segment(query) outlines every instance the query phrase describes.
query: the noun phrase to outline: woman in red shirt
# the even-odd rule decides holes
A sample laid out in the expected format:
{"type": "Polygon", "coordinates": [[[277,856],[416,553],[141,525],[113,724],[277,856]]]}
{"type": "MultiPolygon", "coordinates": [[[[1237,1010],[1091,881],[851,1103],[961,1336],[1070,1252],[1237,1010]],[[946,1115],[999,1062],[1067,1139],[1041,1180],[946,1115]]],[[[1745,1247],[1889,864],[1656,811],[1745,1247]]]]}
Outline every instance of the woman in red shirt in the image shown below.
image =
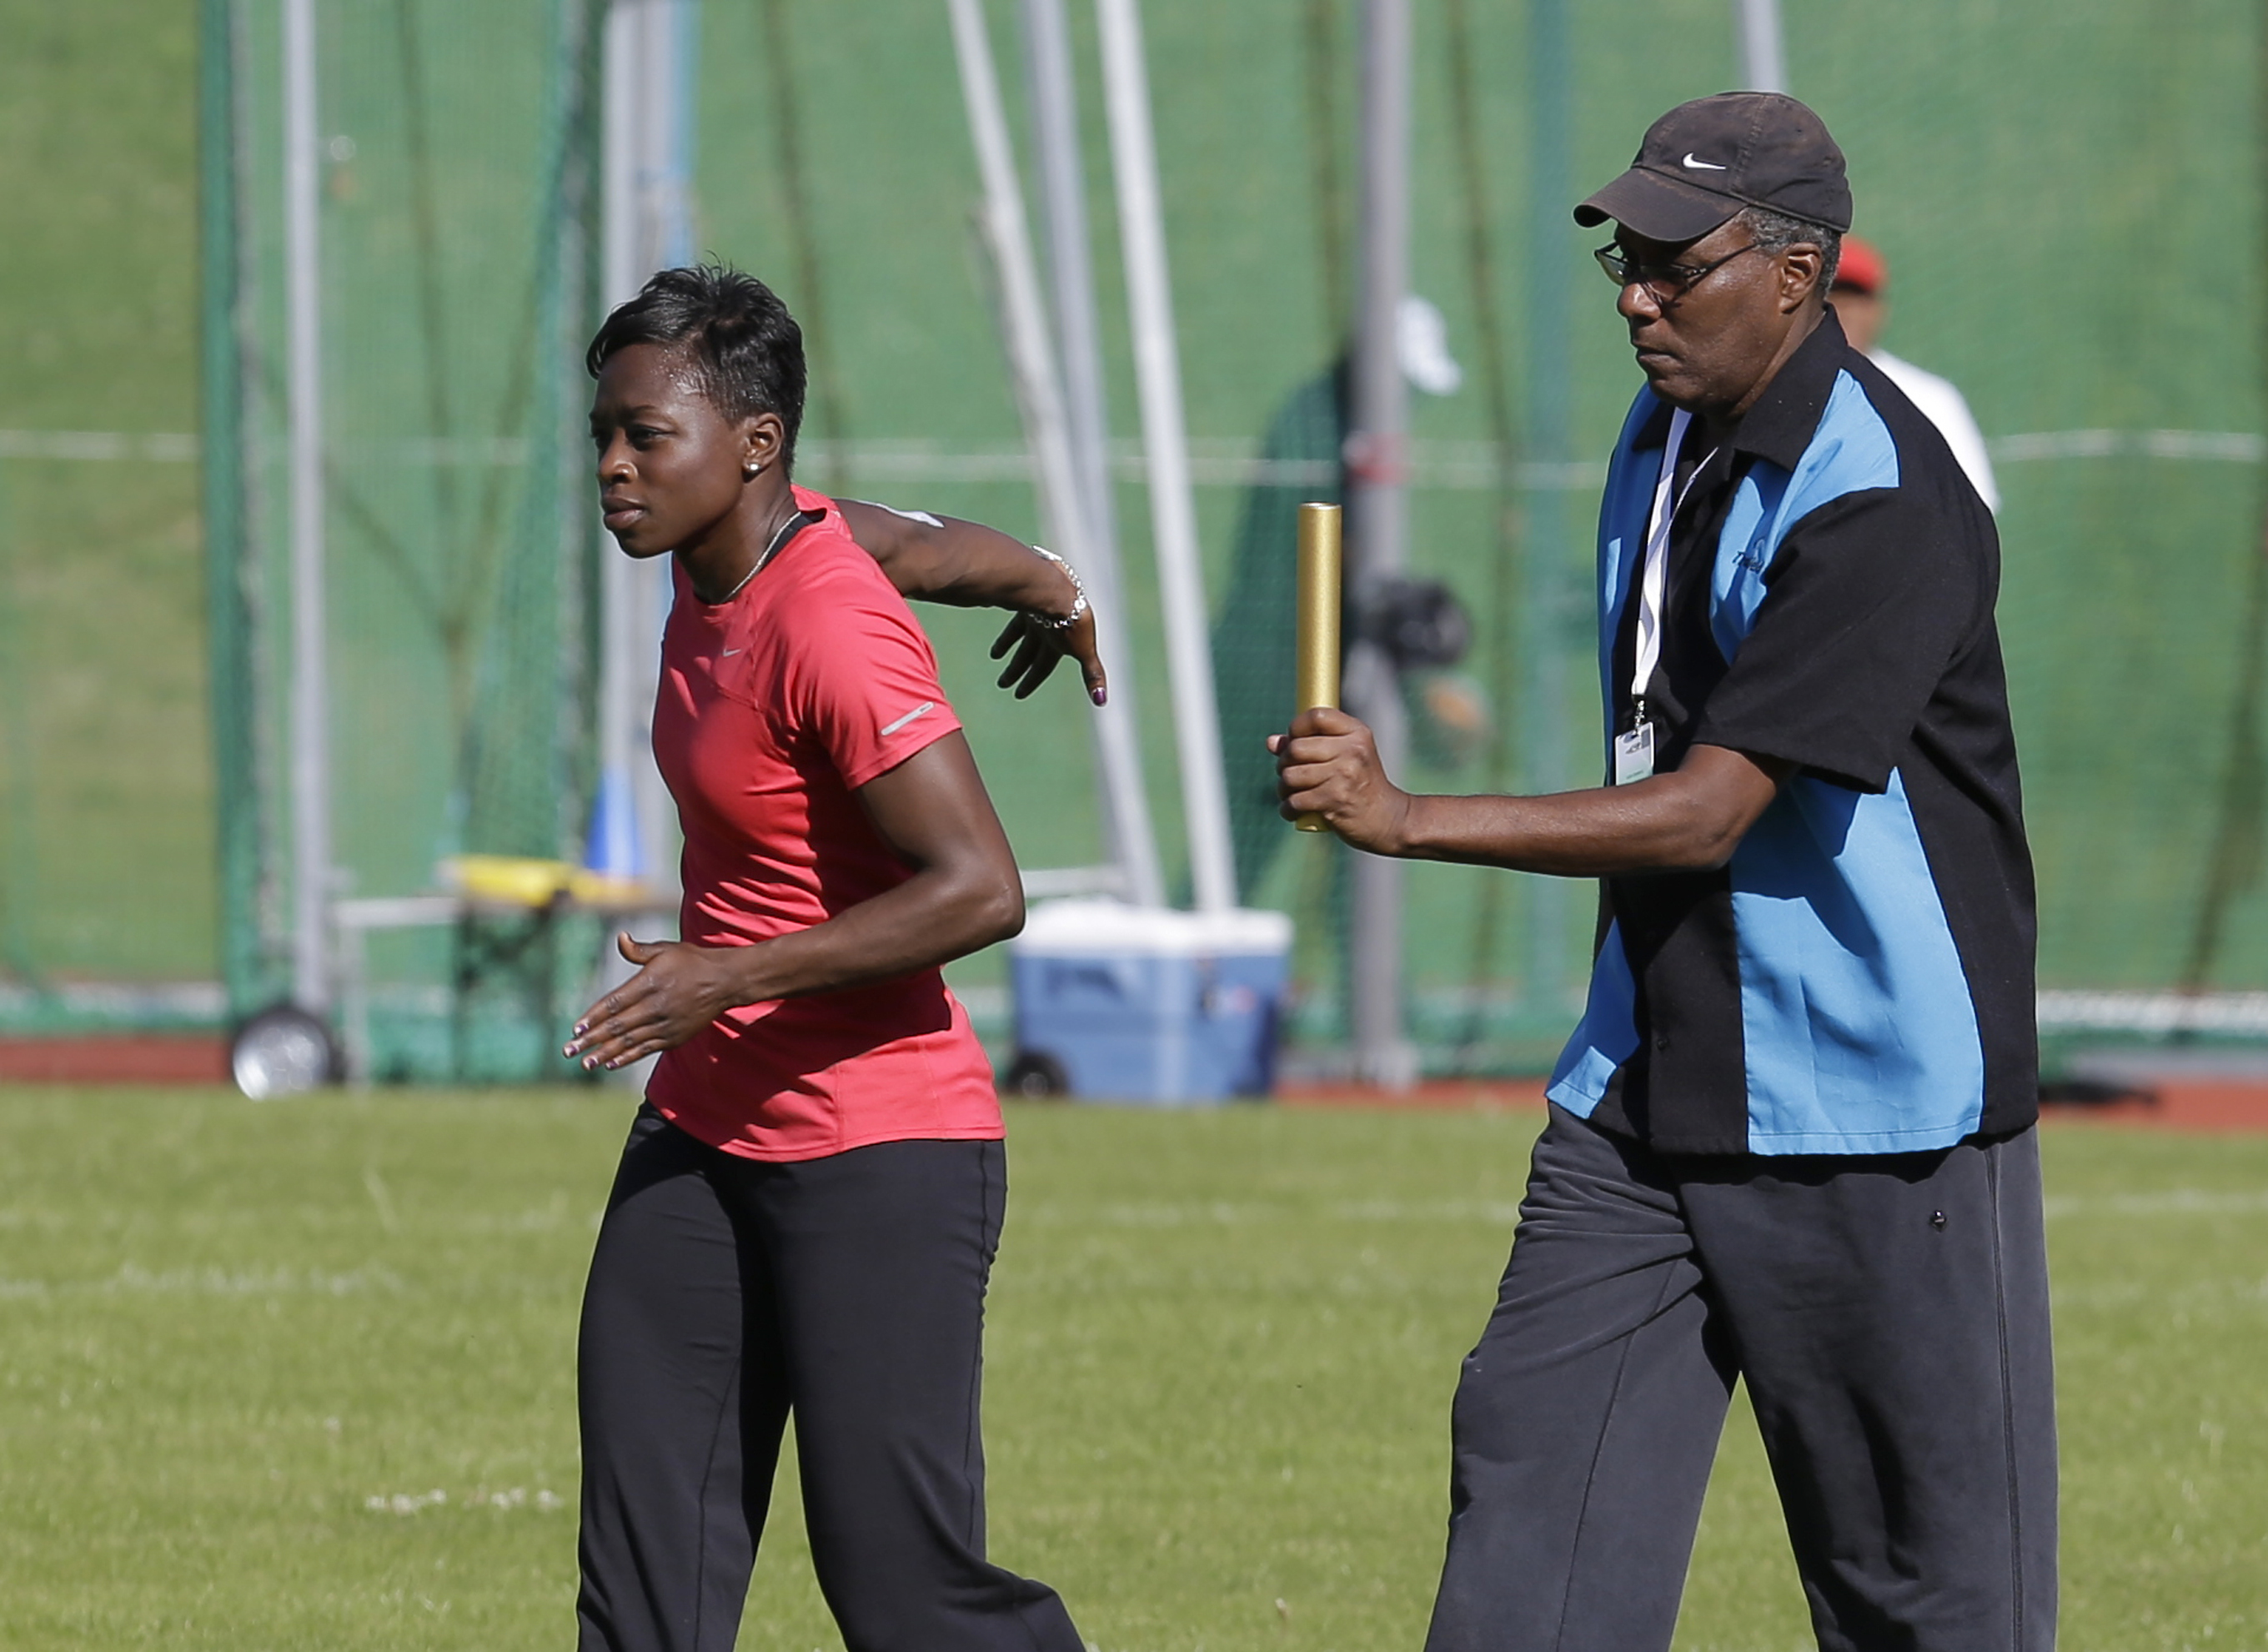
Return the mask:
{"type": "MultiPolygon", "coordinates": [[[[938,966],[1018,932],[1024,916],[1018,871],[921,632],[880,563],[859,546],[837,504],[789,480],[806,380],[799,329],[768,288],[735,270],[666,270],[605,321],[587,357],[598,386],[591,418],[606,526],[629,556],[674,555],[676,600],[665,635],[653,749],[684,828],[681,941],[621,947],[639,973],[592,1007],[568,1050],[591,1068],[660,1054],[596,1241],[578,1358],[584,1468],[578,1615],[585,1652],[727,1652],[733,1643],[784,1425],[793,1417],[814,1567],[850,1652],[1079,1652],[1080,1641],[1057,1596],[986,1561],[978,1400],[983,1297],[1005,1203],[1002,1121],[986,1059],[938,966]]],[[[1016,578],[1062,576],[1020,546],[1016,578]]]]}

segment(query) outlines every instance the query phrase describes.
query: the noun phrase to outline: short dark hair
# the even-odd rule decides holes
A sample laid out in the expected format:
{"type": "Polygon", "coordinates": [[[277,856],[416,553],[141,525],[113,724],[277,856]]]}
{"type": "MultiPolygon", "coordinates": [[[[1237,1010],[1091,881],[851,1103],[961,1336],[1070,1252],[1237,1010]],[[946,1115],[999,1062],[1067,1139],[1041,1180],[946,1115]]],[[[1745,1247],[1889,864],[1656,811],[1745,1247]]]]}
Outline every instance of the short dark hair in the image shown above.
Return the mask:
{"type": "Polygon", "coordinates": [[[785,428],[782,469],[791,469],[806,393],[806,369],[799,327],[778,297],[763,282],[726,264],[665,269],[652,277],[637,295],[615,309],[600,326],[586,350],[585,369],[595,379],[610,356],[631,345],[649,343],[681,348],[696,366],[705,395],[727,419],[737,420],[768,411],[778,416],[785,428]]]}
{"type": "Polygon", "coordinates": [[[1822,255],[1822,270],[1817,290],[1824,296],[1832,286],[1839,262],[1842,234],[1831,226],[1771,209],[1750,205],[1735,215],[1749,230],[1755,245],[1767,253],[1778,253],[1797,244],[1808,243],[1818,247],[1822,255]]]}

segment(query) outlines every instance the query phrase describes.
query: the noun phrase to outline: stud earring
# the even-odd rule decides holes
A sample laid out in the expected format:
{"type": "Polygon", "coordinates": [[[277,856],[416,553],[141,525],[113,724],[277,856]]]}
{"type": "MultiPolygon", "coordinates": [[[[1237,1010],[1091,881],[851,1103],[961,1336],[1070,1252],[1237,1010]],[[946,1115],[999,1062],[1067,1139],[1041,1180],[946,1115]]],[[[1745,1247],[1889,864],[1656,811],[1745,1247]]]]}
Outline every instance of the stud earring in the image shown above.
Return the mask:
{"type": "Polygon", "coordinates": [[[746,478],[752,480],[761,473],[763,466],[759,462],[751,462],[743,468],[746,478]]]}

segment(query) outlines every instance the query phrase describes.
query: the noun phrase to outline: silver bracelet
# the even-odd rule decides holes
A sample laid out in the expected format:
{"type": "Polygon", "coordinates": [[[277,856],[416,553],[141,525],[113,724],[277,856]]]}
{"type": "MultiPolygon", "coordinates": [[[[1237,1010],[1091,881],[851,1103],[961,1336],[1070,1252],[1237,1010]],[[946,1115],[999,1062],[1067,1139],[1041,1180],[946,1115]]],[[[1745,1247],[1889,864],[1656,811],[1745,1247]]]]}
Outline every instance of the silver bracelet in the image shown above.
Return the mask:
{"type": "Polygon", "coordinates": [[[1071,582],[1075,594],[1073,607],[1068,615],[1058,616],[1027,610],[1027,618],[1055,631],[1067,631],[1089,612],[1089,600],[1076,570],[1063,557],[1042,546],[1033,545],[1034,552],[1060,568],[1071,582]]]}

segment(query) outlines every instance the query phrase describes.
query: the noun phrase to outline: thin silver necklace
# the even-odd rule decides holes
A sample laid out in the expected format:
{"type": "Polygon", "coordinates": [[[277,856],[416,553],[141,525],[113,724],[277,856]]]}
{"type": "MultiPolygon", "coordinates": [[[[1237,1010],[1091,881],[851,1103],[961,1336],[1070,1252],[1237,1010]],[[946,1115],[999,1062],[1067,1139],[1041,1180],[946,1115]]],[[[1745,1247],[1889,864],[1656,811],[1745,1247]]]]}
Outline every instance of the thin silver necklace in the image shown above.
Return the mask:
{"type": "Polygon", "coordinates": [[[763,551],[746,575],[729,591],[710,606],[722,606],[731,602],[773,558],[793,531],[804,523],[808,513],[798,508],[782,523],[763,551]]]}

